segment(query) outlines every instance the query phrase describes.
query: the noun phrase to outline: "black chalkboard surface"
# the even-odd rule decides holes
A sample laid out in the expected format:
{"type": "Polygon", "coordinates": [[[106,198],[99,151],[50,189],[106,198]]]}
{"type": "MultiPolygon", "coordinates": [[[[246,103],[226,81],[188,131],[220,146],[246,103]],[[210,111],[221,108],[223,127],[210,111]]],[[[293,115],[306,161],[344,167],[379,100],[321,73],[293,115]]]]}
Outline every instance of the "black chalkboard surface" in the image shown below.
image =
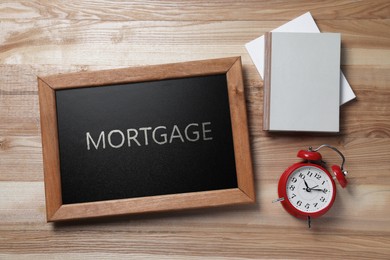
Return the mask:
{"type": "Polygon", "coordinates": [[[61,170],[62,196],[63,204],[139,197],[231,188],[237,188],[237,183],[226,76],[226,74],[176,79],[90,88],[68,89],[56,91],[56,96],[61,170]],[[99,147],[95,146],[100,136],[99,147]]]}
{"type": "Polygon", "coordinates": [[[141,67],[95,72],[65,74],[38,78],[40,105],[47,215],[48,221],[52,221],[188,208],[204,207],[240,203],[249,203],[255,200],[243,84],[240,58],[221,59],[141,67]]]}

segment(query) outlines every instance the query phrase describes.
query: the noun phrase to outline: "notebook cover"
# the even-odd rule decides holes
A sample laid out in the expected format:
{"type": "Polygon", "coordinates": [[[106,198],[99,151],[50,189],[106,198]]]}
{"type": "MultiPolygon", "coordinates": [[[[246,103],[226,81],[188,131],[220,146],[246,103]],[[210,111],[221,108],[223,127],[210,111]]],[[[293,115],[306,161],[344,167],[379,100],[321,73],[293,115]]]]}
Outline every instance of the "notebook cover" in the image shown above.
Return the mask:
{"type": "Polygon", "coordinates": [[[264,113],[264,130],[277,131],[339,132],[340,59],[340,33],[289,33],[271,32],[266,34],[265,41],[264,113]]]}

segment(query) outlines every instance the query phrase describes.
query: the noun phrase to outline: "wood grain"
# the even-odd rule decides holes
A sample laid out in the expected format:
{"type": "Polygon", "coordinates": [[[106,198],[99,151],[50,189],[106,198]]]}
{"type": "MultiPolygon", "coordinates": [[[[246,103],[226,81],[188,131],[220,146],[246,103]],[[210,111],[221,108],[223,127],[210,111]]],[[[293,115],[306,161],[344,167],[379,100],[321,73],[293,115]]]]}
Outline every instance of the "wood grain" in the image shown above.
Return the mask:
{"type": "Polygon", "coordinates": [[[52,88],[56,90],[80,87],[85,87],[117,84],[163,80],[173,78],[185,78],[198,76],[202,76],[226,73],[232,66],[239,57],[233,57],[231,58],[213,59],[178,63],[155,65],[135,67],[111,70],[105,70],[89,72],[78,72],[74,73],[53,75],[40,78],[52,88]]]}
{"type": "MultiPolygon", "coordinates": [[[[388,0],[368,1],[303,1],[144,1],[2,1],[0,2],[0,258],[11,259],[74,258],[78,259],[117,258],[146,259],[308,259],[314,255],[320,259],[390,259],[390,225],[390,101],[390,4],[388,0]],[[242,55],[243,73],[257,201],[256,205],[228,206],[220,208],[182,211],[70,223],[56,225],[46,224],[39,103],[36,77],[62,73],[90,71],[225,57],[242,55]],[[341,133],[337,135],[268,134],[262,131],[263,83],[245,49],[243,44],[310,10],[322,32],[342,32],[342,69],[358,98],[341,107],[341,133]],[[287,215],[279,204],[271,204],[277,195],[277,180],[287,166],[297,161],[296,151],[327,142],[338,147],[347,157],[346,166],[350,186],[343,190],[338,187],[338,195],[334,207],[322,218],[314,220],[310,230],[306,228],[306,223],[287,215]]],[[[330,165],[340,163],[336,154],[324,151],[323,156],[330,165]]]]}
{"type": "Polygon", "coordinates": [[[62,196],[60,166],[59,139],[57,122],[56,99],[56,94],[54,89],[40,78],[38,78],[39,99],[40,107],[41,132],[42,142],[42,150],[44,165],[44,177],[46,204],[46,214],[49,221],[51,218],[62,205],[62,196]]]}
{"type": "Polygon", "coordinates": [[[251,153],[247,117],[247,112],[245,98],[245,93],[242,72],[242,67],[241,58],[238,57],[227,72],[226,75],[228,86],[228,93],[230,112],[234,148],[235,164],[237,175],[237,179],[238,187],[243,193],[247,195],[251,202],[255,202],[256,198],[254,187],[253,176],[252,157],[251,153]]]}
{"type": "Polygon", "coordinates": [[[159,21],[170,20],[180,21],[185,20],[275,20],[279,19],[290,20],[302,13],[302,9],[309,9],[317,19],[375,19],[388,18],[390,14],[388,1],[384,0],[368,1],[354,1],[344,0],[338,1],[326,0],[319,4],[308,0],[288,1],[280,1],[252,0],[243,2],[231,0],[206,2],[199,0],[182,1],[178,0],[156,3],[152,1],[139,0],[119,3],[108,0],[94,2],[73,0],[65,2],[59,0],[48,1],[43,4],[38,0],[26,2],[20,0],[11,2],[5,1],[0,5],[0,9],[4,14],[4,18],[13,19],[29,18],[34,19],[58,19],[81,20],[111,20],[115,21],[128,20],[155,20],[159,21]]]}

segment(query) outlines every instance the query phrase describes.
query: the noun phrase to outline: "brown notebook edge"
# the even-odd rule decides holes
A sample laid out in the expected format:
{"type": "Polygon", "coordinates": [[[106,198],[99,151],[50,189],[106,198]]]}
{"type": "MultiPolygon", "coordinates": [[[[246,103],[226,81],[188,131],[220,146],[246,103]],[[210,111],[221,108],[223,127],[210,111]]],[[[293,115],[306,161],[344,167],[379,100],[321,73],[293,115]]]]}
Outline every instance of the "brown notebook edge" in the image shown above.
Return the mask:
{"type": "Polygon", "coordinates": [[[264,39],[265,43],[265,50],[264,69],[263,90],[263,130],[270,130],[270,97],[271,75],[271,64],[272,42],[272,33],[270,32],[266,32],[265,35],[264,39]]]}

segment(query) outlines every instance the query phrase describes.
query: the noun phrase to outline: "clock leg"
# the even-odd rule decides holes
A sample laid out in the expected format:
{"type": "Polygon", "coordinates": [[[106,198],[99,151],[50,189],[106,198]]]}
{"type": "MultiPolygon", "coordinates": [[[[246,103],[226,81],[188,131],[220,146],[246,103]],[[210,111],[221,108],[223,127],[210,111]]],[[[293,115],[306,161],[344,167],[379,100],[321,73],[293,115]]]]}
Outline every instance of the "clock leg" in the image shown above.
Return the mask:
{"type": "Polygon", "coordinates": [[[307,218],[308,223],[308,227],[311,228],[311,218],[309,215],[307,218]]]}

